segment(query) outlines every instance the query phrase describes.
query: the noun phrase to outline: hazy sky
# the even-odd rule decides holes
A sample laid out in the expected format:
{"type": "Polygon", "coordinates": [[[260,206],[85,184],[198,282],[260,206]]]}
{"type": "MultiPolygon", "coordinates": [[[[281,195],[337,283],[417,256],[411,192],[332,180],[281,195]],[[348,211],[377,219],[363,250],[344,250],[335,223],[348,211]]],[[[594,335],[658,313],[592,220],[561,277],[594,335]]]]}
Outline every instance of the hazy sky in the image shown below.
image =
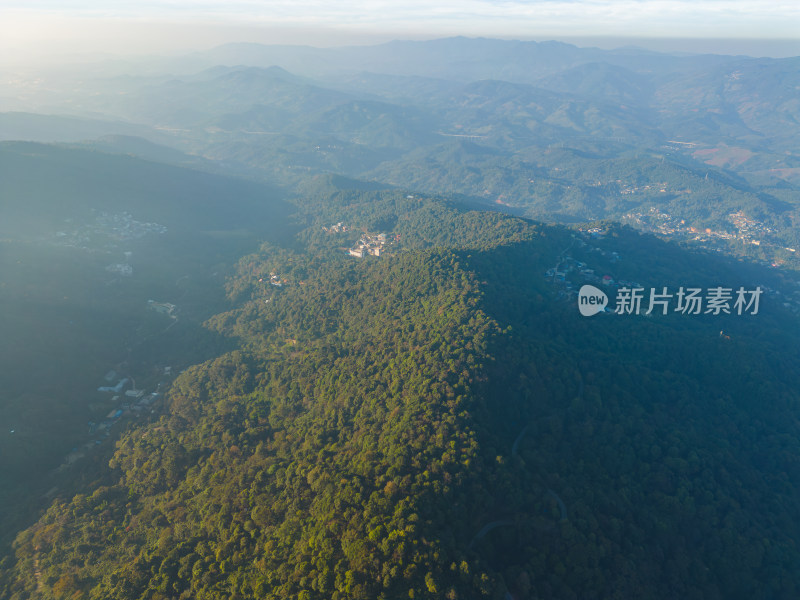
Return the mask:
{"type": "MultiPolygon", "coordinates": [[[[461,35],[545,40],[591,38],[603,45],[601,38],[638,38],[639,45],[670,49],[685,49],[666,38],[757,39],[772,42],[752,47],[754,53],[777,55],[800,54],[800,2],[796,0],[457,0],[345,0],[336,2],[311,0],[0,0],[0,57],[6,63],[42,55],[88,52],[127,53],[158,53],[209,48],[230,41],[309,44],[319,46],[369,43],[398,38],[414,39],[461,35]]],[[[735,51],[725,46],[720,52],[735,51]]]]}

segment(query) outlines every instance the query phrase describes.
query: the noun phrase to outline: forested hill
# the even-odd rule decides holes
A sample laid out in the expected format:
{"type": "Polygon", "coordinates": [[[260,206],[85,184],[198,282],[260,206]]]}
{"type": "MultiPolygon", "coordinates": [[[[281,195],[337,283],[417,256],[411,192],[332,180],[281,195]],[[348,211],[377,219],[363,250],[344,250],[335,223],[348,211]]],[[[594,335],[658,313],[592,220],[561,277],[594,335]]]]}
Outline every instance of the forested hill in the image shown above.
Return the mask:
{"type": "MultiPolygon", "coordinates": [[[[759,315],[582,316],[543,273],[581,247],[575,232],[393,192],[322,189],[297,201],[317,217],[291,248],[269,244],[243,258],[227,289],[234,308],[209,320],[207,327],[238,340],[240,349],[186,371],[174,382],[163,418],[132,429],[119,442],[106,483],[77,496],[57,500],[37,524],[18,536],[13,555],[3,560],[3,598],[196,599],[551,598],[796,598],[800,590],[798,463],[797,323],[765,296],[759,315]],[[343,252],[362,232],[381,226],[392,241],[380,257],[355,258],[343,252]]],[[[648,285],[721,281],[749,286],[751,275],[716,258],[691,254],[616,227],[600,244],[583,244],[586,255],[621,254],[620,273],[648,285]]]]}

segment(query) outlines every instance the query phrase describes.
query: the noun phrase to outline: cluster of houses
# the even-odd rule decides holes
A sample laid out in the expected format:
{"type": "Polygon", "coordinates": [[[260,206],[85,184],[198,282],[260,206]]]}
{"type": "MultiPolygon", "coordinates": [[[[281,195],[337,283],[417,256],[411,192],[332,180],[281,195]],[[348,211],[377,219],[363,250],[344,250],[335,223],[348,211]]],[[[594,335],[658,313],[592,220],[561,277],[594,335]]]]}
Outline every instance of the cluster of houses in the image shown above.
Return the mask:
{"type": "Polygon", "coordinates": [[[385,233],[373,234],[364,233],[356,244],[348,250],[349,255],[362,259],[365,255],[380,256],[387,242],[387,236],[385,233]]]}
{"type": "Polygon", "coordinates": [[[585,230],[580,230],[584,233],[595,239],[604,239],[605,235],[605,230],[599,227],[590,228],[585,230]]]}
{"type": "Polygon", "coordinates": [[[755,236],[763,237],[772,235],[776,232],[764,223],[751,218],[745,215],[742,210],[728,215],[728,220],[737,228],[739,235],[742,239],[749,239],[755,236]]]}
{"type": "Polygon", "coordinates": [[[157,223],[153,223],[136,221],[126,210],[121,213],[109,214],[103,212],[97,217],[94,231],[102,233],[117,240],[124,241],[139,239],[150,234],[163,234],[167,232],[167,227],[157,223]]]}
{"type": "MultiPolygon", "coordinates": [[[[585,263],[574,258],[566,250],[559,258],[558,263],[553,267],[546,270],[544,274],[545,279],[552,281],[558,288],[558,298],[572,301],[577,295],[579,286],[585,283],[616,288],[643,288],[642,283],[623,279],[614,279],[610,274],[602,274],[589,266],[585,263]]],[[[763,283],[757,285],[769,298],[796,314],[800,314],[800,281],[789,278],[783,278],[787,288],[782,292],[763,283]]],[[[580,236],[575,236],[575,243],[593,254],[598,254],[612,264],[620,260],[619,252],[603,250],[586,242],[592,239],[601,239],[606,232],[600,228],[580,229],[580,236]]]]}
{"type": "Polygon", "coordinates": [[[167,232],[167,227],[157,223],[136,221],[130,213],[124,212],[111,214],[104,212],[99,213],[92,224],[75,225],[72,219],[66,219],[64,223],[69,226],[66,230],[56,232],[55,243],[64,246],[90,249],[97,246],[99,240],[105,239],[116,242],[137,240],[149,235],[159,235],[167,232]]]}
{"type": "Polygon", "coordinates": [[[571,289],[573,285],[567,279],[568,274],[573,273],[579,275],[584,282],[595,284],[600,284],[606,286],[623,286],[640,287],[636,282],[621,280],[616,280],[610,275],[606,274],[600,275],[593,269],[588,267],[584,262],[578,261],[569,256],[560,261],[559,265],[545,271],[545,278],[550,279],[557,283],[563,283],[566,288],[571,289]]]}
{"type": "Polygon", "coordinates": [[[683,233],[691,233],[691,228],[686,225],[685,220],[673,216],[652,206],[648,213],[638,212],[633,212],[623,215],[622,220],[632,224],[638,228],[647,231],[656,232],[662,235],[671,236],[683,233]]]}
{"type": "MultiPolygon", "coordinates": [[[[348,255],[358,258],[362,258],[368,255],[379,257],[384,251],[386,245],[392,241],[399,241],[400,235],[393,235],[390,240],[386,233],[371,234],[364,232],[356,243],[351,247],[346,249],[348,255]]],[[[334,225],[321,227],[325,233],[341,233],[351,231],[352,227],[341,222],[339,222],[334,225]]],[[[411,195],[407,197],[413,198],[411,195]]]]}
{"type": "MultiPolygon", "coordinates": [[[[114,394],[111,399],[118,407],[110,411],[105,420],[98,424],[90,423],[90,434],[98,430],[109,429],[123,416],[133,413],[139,413],[149,410],[151,406],[161,395],[156,391],[148,394],[144,389],[135,389],[135,382],[130,389],[125,390],[131,380],[127,378],[122,378],[113,386],[101,386],[97,388],[97,392],[114,394]]],[[[109,383],[113,382],[117,377],[116,371],[111,370],[103,378],[109,383]]],[[[164,375],[171,375],[171,367],[164,368],[164,375]]]]}
{"type": "MultiPolygon", "coordinates": [[[[98,387],[97,391],[101,393],[113,394],[111,402],[117,406],[111,410],[103,421],[99,423],[89,422],[90,434],[105,430],[107,436],[110,428],[121,418],[130,414],[137,414],[150,410],[152,405],[161,395],[158,391],[148,393],[143,389],[136,389],[135,384],[128,378],[123,378],[118,380],[114,386],[106,385],[98,387]],[[125,389],[130,382],[133,387],[125,389]]],[[[111,383],[117,378],[117,373],[111,369],[104,377],[106,382],[111,383]]],[[[164,367],[164,376],[170,376],[172,372],[171,367],[164,367]]]]}
{"type": "MultiPolygon", "coordinates": [[[[775,246],[774,240],[775,231],[764,223],[751,218],[740,211],[728,215],[728,219],[736,229],[735,233],[722,230],[714,230],[710,228],[700,229],[686,224],[685,220],[653,207],[647,213],[633,212],[623,215],[622,220],[633,225],[642,230],[659,234],[668,237],[674,237],[709,243],[720,240],[731,242],[735,241],[756,246],[767,245],[775,246]]],[[[797,249],[790,247],[782,247],[788,252],[795,253],[797,249]]]]}
{"type": "MultiPolygon", "coordinates": [[[[643,193],[653,193],[651,192],[667,193],[668,189],[668,185],[666,182],[658,183],[652,185],[636,186],[624,183],[620,180],[616,180],[619,190],[620,195],[629,195],[643,193]]],[[[689,190],[685,190],[687,193],[689,190]]]]}
{"type": "MultiPolygon", "coordinates": [[[[144,389],[135,389],[135,383],[129,378],[118,379],[117,371],[111,370],[104,377],[106,385],[99,386],[96,391],[103,394],[112,394],[111,401],[115,407],[111,409],[104,419],[100,422],[88,421],[89,436],[96,436],[109,437],[111,428],[122,418],[134,414],[141,414],[148,411],[152,411],[152,406],[162,395],[157,391],[148,394],[144,389]],[[129,384],[133,386],[129,389],[125,389],[129,384]],[[115,384],[110,386],[116,380],[115,384]]],[[[59,469],[63,470],[85,456],[87,451],[91,450],[102,443],[102,439],[96,438],[85,443],[80,447],[73,448],[59,469]]],[[[171,367],[164,367],[164,376],[170,376],[172,371],[171,367]]],[[[162,384],[158,384],[159,390],[162,384]]]]}
{"type": "MultiPolygon", "coordinates": [[[[574,258],[566,252],[559,257],[559,262],[553,267],[545,271],[544,277],[560,287],[558,297],[563,298],[570,298],[578,294],[571,279],[577,279],[582,283],[588,283],[597,285],[619,287],[641,287],[639,283],[625,280],[615,280],[610,274],[598,272],[587,264],[574,258]]],[[[613,265],[621,259],[618,252],[605,250],[587,244],[586,239],[603,239],[606,232],[601,228],[580,229],[580,235],[575,236],[575,243],[585,248],[592,253],[597,253],[613,265]]]]}
{"type": "Polygon", "coordinates": [[[350,226],[346,225],[341,222],[336,224],[329,227],[323,226],[323,231],[330,233],[335,233],[346,232],[350,230],[350,226]]]}

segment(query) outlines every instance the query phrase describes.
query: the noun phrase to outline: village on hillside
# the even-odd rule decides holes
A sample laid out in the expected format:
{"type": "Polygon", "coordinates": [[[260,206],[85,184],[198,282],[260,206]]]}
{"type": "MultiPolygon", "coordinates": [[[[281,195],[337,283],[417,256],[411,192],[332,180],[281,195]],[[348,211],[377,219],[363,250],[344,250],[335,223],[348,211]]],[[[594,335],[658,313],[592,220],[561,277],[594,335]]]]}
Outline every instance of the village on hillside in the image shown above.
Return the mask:
{"type": "Polygon", "coordinates": [[[797,251],[792,247],[785,247],[777,241],[775,231],[764,223],[747,216],[742,210],[727,215],[727,219],[736,231],[716,230],[709,228],[700,229],[686,224],[685,220],[674,216],[660,209],[653,207],[647,212],[633,212],[623,215],[622,222],[633,225],[638,229],[667,237],[693,241],[714,247],[715,242],[736,242],[746,245],[759,246],[763,245],[778,248],[793,254],[797,251]]]}
{"type": "Polygon", "coordinates": [[[387,242],[387,235],[384,233],[374,234],[364,233],[355,245],[348,250],[349,255],[362,259],[365,255],[380,256],[387,242]]]}
{"type": "MultiPolygon", "coordinates": [[[[162,396],[162,391],[167,385],[165,381],[160,381],[149,391],[143,387],[137,388],[135,379],[129,376],[122,376],[113,369],[104,374],[102,383],[96,391],[100,398],[99,405],[106,404],[111,408],[103,419],[98,422],[92,421],[88,422],[88,433],[91,439],[79,447],[73,448],[65,458],[58,470],[64,470],[101,444],[103,440],[111,435],[111,429],[123,419],[130,417],[139,417],[156,412],[154,405],[162,396]]],[[[172,367],[166,366],[161,371],[159,379],[172,378],[172,367]]]]}
{"type": "MultiPolygon", "coordinates": [[[[347,250],[348,255],[358,258],[362,258],[366,256],[371,256],[380,257],[387,245],[400,241],[400,234],[391,235],[384,233],[369,233],[364,229],[359,239],[351,246],[347,250]]],[[[339,222],[334,225],[328,226],[323,226],[323,231],[327,233],[345,233],[350,231],[354,228],[346,224],[339,222]]]]}
{"type": "Polygon", "coordinates": [[[545,271],[544,276],[559,288],[558,297],[562,299],[573,299],[577,298],[579,284],[587,283],[615,287],[640,287],[639,283],[622,279],[616,279],[608,272],[604,272],[600,267],[575,259],[571,253],[572,248],[576,246],[586,249],[590,254],[596,254],[606,262],[613,265],[622,259],[617,251],[607,251],[591,243],[592,241],[605,239],[605,230],[599,227],[581,228],[573,235],[573,243],[559,255],[557,263],[545,271]]]}
{"type": "Polygon", "coordinates": [[[92,223],[77,223],[72,219],[65,219],[64,228],[56,233],[54,242],[58,245],[93,250],[105,242],[127,242],[141,239],[149,235],[157,235],[164,234],[168,231],[166,226],[157,223],[137,221],[129,212],[111,213],[102,212],[98,214],[93,210],[97,215],[92,223]]]}
{"type": "MultiPolygon", "coordinates": [[[[582,285],[589,284],[603,286],[611,291],[620,288],[643,288],[644,286],[638,282],[616,277],[614,273],[614,265],[623,259],[618,252],[605,249],[596,243],[606,239],[606,230],[600,227],[579,227],[573,238],[573,243],[560,254],[555,265],[544,272],[544,278],[552,282],[557,290],[558,299],[572,302],[577,300],[578,291],[582,285]],[[575,247],[582,249],[583,260],[577,260],[572,255],[572,251],[575,247]],[[597,264],[590,264],[586,255],[598,257],[597,264]],[[597,266],[602,263],[605,267],[597,266]]],[[[778,304],[795,313],[800,315],[800,283],[794,282],[794,290],[790,293],[781,291],[762,283],[757,285],[763,290],[764,294],[778,304]]]]}

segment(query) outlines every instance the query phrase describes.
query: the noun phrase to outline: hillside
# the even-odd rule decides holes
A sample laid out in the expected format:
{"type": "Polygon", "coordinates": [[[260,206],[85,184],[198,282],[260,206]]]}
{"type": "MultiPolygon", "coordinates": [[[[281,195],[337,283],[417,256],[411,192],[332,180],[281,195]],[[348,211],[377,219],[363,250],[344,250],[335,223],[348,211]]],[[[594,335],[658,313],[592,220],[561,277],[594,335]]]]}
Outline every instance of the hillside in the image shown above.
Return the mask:
{"type": "Polygon", "coordinates": [[[56,491],[68,494],[102,472],[115,440],[131,419],[144,418],[143,411],[131,413],[132,400],[123,393],[131,388],[155,392],[173,377],[165,372],[180,369],[216,355],[231,344],[201,328],[202,321],[227,306],[221,284],[238,257],[256,248],[262,236],[270,236],[276,243],[291,240],[293,226],[286,220],[293,209],[273,187],[121,156],[32,143],[0,143],[0,271],[3,275],[0,285],[0,419],[3,429],[0,439],[0,551],[4,552],[19,529],[30,524],[56,491]],[[113,387],[123,379],[128,382],[115,394],[97,391],[99,387],[113,387]],[[127,410],[121,422],[107,416],[127,410]]]}
{"type": "Polygon", "coordinates": [[[148,63],[109,63],[29,73],[0,81],[0,472],[0,599],[175,600],[614,599],[794,600],[800,596],[800,423],[796,417],[800,401],[800,186],[798,60],[579,48],[565,43],[452,38],[335,49],[239,44],[148,63]]]}
{"type": "Polygon", "coordinates": [[[677,248],[613,225],[598,236],[462,208],[443,201],[319,180],[295,200],[311,219],[292,249],[268,243],[241,260],[226,289],[233,308],[208,320],[208,329],[237,340],[237,350],[191,368],[174,381],[160,419],[131,428],[116,447],[107,479],[73,497],[59,497],[38,523],[18,536],[13,556],[4,559],[5,596],[14,600],[33,596],[105,598],[500,598],[504,597],[793,598],[798,594],[800,557],[793,540],[798,536],[797,445],[798,330],[795,317],[774,296],[765,296],[758,315],[599,315],[587,320],[544,272],[570,257],[644,285],[753,286],[766,276],[772,289],[789,284],[773,273],[677,248]],[[363,235],[362,230],[391,234],[382,256],[357,259],[341,251],[363,235]]]}

